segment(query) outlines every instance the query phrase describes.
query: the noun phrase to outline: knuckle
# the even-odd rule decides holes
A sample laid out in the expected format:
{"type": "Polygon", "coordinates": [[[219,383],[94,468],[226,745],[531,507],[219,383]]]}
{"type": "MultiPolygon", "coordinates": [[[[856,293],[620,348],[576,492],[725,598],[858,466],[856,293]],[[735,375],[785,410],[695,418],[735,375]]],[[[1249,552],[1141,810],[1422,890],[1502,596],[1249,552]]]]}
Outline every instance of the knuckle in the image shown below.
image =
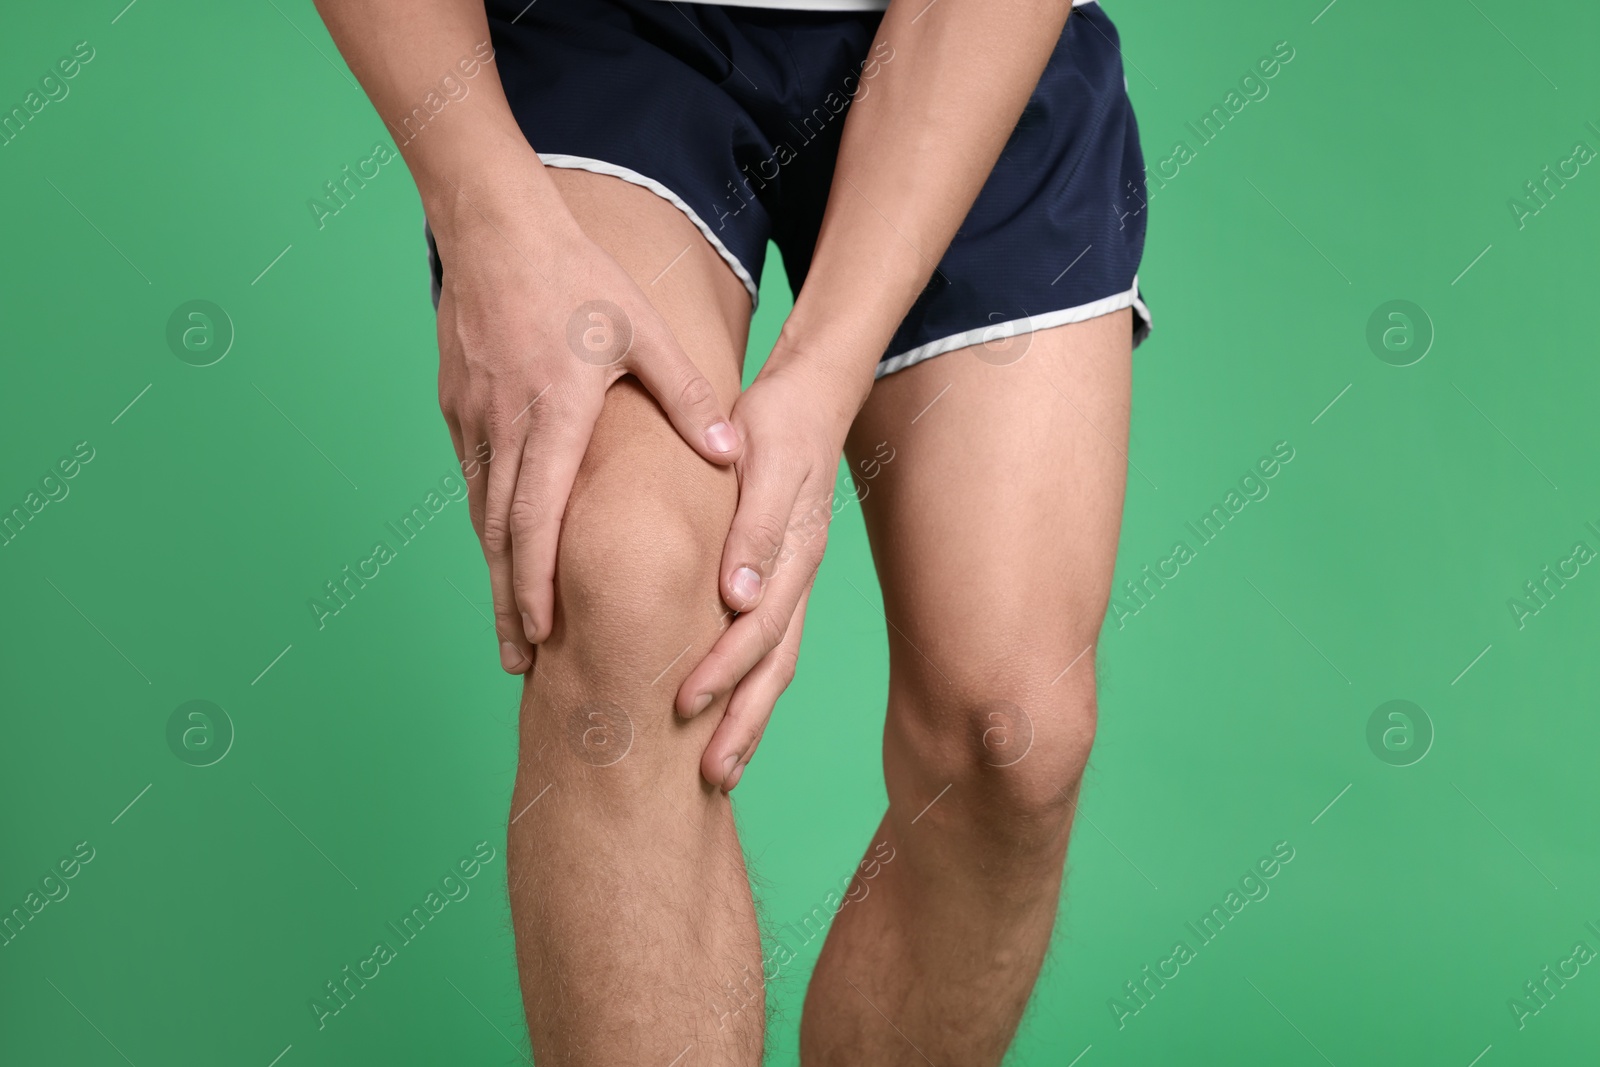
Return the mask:
{"type": "Polygon", "coordinates": [[[693,410],[711,403],[716,397],[708,380],[697,373],[691,373],[680,385],[678,389],[679,404],[686,410],[693,410]]]}
{"type": "Polygon", "coordinates": [[[786,532],[786,524],[771,514],[760,514],[752,521],[746,531],[747,545],[760,564],[767,565],[778,555],[784,544],[786,532]]]}
{"type": "Polygon", "coordinates": [[[538,527],[545,510],[535,501],[525,496],[519,496],[512,500],[509,512],[509,521],[511,530],[520,533],[527,533],[538,527]]]}
{"type": "Polygon", "coordinates": [[[797,657],[781,648],[772,652],[762,683],[763,691],[768,692],[768,700],[774,700],[787,689],[797,674],[797,657]]]}
{"type": "Polygon", "coordinates": [[[781,646],[774,651],[775,659],[772,671],[782,687],[787,687],[796,675],[798,663],[798,657],[797,653],[786,647],[781,646]]]}
{"type": "Polygon", "coordinates": [[[510,534],[509,514],[501,512],[487,512],[481,521],[481,537],[486,551],[496,555],[503,555],[509,546],[510,534]]]}
{"type": "Polygon", "coordinates": [[[763,611],[757,617],[756,622],[763,649],[769,651],[778,647],[784,638],[787,628],[784,622],[774,611],[763,611]]]}

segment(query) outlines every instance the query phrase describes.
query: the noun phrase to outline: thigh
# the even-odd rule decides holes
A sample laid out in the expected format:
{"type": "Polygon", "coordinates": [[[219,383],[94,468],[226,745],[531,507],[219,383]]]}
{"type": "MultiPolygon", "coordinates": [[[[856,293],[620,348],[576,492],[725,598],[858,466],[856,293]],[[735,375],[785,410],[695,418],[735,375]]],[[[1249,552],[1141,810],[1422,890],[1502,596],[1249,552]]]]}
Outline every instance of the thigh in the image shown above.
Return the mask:
{"type": "Polygon", "coordinates": [[[691,221],[667,200],[644,188],[621,179],[580,170],[551,168],[548,172],[585,234],[611,254],[639,285],[668,324],[689,357],[710,380],[724,404],[731,405],[737,395],[752,303],[742,282],[691,221]]]}
{"type": "Polygon", "coordinates": [[[1109,595],[1124,493],[1130,394],[1131,328],[1127,310],[1006,340],[1004,349],[973,346],[923,361],[879,380],[850,434],[848,451],[858,478],[874,470],[861,506],[881,583],[896,683],[927,690],[1042,692],[1096,639],[1109,595]]]}

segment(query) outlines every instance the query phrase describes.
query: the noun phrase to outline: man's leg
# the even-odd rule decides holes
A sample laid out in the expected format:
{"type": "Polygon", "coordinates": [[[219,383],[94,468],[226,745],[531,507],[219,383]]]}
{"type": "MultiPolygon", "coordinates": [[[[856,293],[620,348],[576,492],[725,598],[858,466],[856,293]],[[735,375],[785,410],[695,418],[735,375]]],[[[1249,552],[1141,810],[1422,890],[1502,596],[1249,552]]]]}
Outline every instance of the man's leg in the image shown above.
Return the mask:
{"type": "MultiPolygon", "coordinates": [[[[725,626],[716,573],[736,502],[735,474],[702,461],[684,444],[650,396],[629,377],[611,389],[563,521],[558,555],[556,625],[525,682],[521,713],[520,756],[508,832],[510,894],[519,968],[532,1045],[539,1065],[751,1065],[760,1062],[764,1010],[760,943],[748,883],[728,798],[699,779],[700,755],[721,714],[715,708],[686,725],[672,712],[675,689],[725,626]]],[[[632,274],[728,407],[736,397],[750,306],[744,289],[691,224],[664,200],[619,180],[578,171],[553,173],[579,223],[632,274]]]]}
{"type": "Polygon", "coordinates": [[[849,451],[858,471],[883,440],[896,452],[871,483],[863,508],[883,591],[892,666],[883,760],[890,805],[852,890],[858,901],[841,910],[822,951],[806,1000],[800,1039],[806,1065],[999,1064],[1015,1032],[1047,949],[1057,906],[1071,820],[1095,725],[1094,650],[1110,588],[1125,482],[1130,366],[1128,311],[1034,334],[1021,361],[997,367],[964,350],[934,358],[880,380],[852,432],[849,451]]]}

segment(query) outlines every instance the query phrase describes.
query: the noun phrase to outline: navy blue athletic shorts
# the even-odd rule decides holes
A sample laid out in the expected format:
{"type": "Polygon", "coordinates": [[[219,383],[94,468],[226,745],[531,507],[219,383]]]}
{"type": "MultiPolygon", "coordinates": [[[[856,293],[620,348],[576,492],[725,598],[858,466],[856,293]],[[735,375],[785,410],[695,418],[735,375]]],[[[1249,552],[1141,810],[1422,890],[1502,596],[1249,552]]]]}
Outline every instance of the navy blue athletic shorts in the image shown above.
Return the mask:
{"type": "MultiPolygon", "coordinates": [[[[849,103],[896,61],[891,43],[872,44],[882,12],[820,12],[638,0],[487,0],[496,65],[513,113],[545,165],[612,175],[650,190],[684,213],[742,281],[755,305],[768,240],[777,243],[792,291],[800,291],[816,243],[849,103]]],[[[1132,308],[1135,345],[1148,334],[1151,320],[1136,283],[1146,226],[1143,162],[1114,26],[1096,2],[1074,8],[1049,63],[998,161],[924,291],[906,315],[876,371],[883,375],[945,352],[1132,308]]],[[[436,307],[443,270],[430,233],[428,241],[436,307]]]]}

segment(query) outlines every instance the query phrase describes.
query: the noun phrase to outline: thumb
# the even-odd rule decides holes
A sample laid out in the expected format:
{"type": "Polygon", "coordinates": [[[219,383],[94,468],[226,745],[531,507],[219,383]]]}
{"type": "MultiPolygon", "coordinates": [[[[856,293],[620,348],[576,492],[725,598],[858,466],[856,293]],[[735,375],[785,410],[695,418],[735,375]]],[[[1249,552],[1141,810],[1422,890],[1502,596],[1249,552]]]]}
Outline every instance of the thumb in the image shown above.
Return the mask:
{"type": "Polygon", "coordinates": [[[734,611],[747,612],[759,604],[768,581],[775,575],[781,564],[790,521],[801,489],[801,480],[789,477],[777,466],[760,462],[753,452],[741,463],[738,505],[725,545],[721,567],[720,582],[724,600],[734,611]]]}
{"type": "Polygon", "coordinates": [[[628,369],[656,399],[679,434],[703,458],[720,465],[732,464],[742,452],[741,438],[728,419],[712,385],[689,359],[669,333],[664,330],[634,350],[638,355],[630,354],[628,369]]]}

